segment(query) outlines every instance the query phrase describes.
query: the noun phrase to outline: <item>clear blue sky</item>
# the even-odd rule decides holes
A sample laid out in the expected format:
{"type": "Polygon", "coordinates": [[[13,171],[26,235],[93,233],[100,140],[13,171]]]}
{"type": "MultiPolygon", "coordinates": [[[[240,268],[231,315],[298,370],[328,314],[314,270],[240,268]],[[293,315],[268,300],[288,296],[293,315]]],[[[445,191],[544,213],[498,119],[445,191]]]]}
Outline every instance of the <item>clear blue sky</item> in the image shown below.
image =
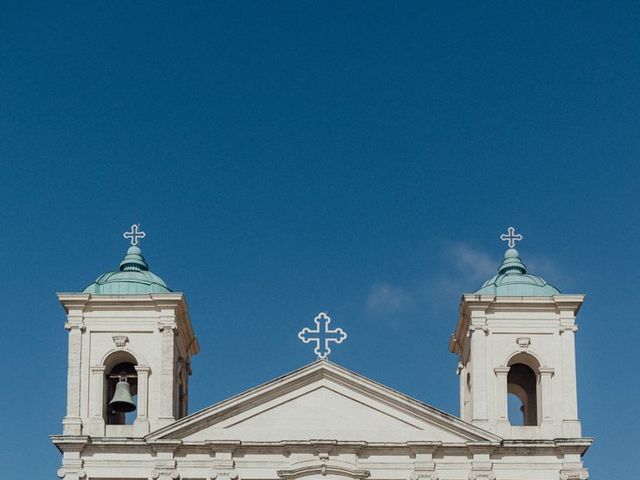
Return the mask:
{"type": "Polygon", "coordinates": [[[3,2],[0,20],[0,200],[4,234],[0,238],[0,278],[4,311],[2,343],[2,427],[3,473],[17,477],[28,463],[32,478],[54,478],[60,457],[46,435],[60,432],[65,403],[66,331],[55,291],[79,291],[101,273],[116,268],[127,246],[121,232],[138,221],[148,235],[141,246],[152,269],[175,290],[186,292],[202,351],[194,360],[191,393],[193,411],[312,361],[312,350],[295,336],[323,308],[349,333],[348,341],[334,349],[334,361],[449,412],[458,414],[456,359],[447,349],[461,293],[475,290],[498,267],[504,249],[497,236],[513,223],[526,237],[518,248],[527,266],[567,293],[587,293],[577,338],[580,409],[585,434],[597,439],[585,460],[594,478],[614,478],[638,473],[638,276],[640,113],[640,5],[636,2],[253,2],[17,2],[3,2]]]}

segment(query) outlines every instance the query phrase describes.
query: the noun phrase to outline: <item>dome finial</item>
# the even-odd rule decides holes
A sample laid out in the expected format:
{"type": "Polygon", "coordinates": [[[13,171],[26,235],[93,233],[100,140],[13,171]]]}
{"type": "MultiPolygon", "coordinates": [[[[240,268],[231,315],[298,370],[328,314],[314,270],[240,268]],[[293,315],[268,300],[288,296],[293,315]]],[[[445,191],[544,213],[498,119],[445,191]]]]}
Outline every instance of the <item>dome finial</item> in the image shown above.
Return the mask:
{"type": "Polygon", "coordinates": [[[147,271],[148,267],[142,254],[141,249],[137,246],[140,240],[146,236],[145,232],[140,230],[140,224],[131,224],[131,230],[123,233],[123,237],[130,240],[131,246],[127,251],[127,253],[120,264],[120,271],[147,271]]]}
{"type": "Polygon", "coordinates": [[[520,234],[516,234],[514,227],[510,226],[507,230],[507,233],[500,236],[500,240],[508,242],[509,249],[505,253],[503,262],[499,270],[499,274],[514,273],[526,274],[526,267],[520,260],[518,251],[514,248],[517,241],[521,241],[524,237],[520,234]]]}
{"type": "Polygon", "coordinates": [[[503,262],[499,270],[499,274],[510,274],[508,273],[526,274],[527,272],[526,267],[521,261],[519,257],[519,252],[513,248],[509,248],[505,253],[503,262]]]}

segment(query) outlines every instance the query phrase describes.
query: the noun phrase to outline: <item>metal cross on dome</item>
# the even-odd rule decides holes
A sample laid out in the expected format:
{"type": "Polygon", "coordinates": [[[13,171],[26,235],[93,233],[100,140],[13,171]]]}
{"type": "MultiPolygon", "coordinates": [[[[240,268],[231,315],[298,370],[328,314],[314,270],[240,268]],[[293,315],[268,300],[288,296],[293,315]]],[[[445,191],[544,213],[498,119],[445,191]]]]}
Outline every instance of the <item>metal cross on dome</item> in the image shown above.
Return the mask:
{"type": "Polygon", "coordinates": [[[325,359],[331,353],[330,342],[334,342],[338,344],[342,343],[347,337],[347,333],[342,329],[338,328],[331,330],[329,326],[331,319],[325,312],[321,312],[313,319],[316,324],[316,329],[312,330],[306,327],[301,330],[298,334],[299,339],[306,343],[314,342],[316,345],[314,352],[318,357],[318,359],[325,359]]]}
{"type": "Polygon", "coordinates": [[[130,240],[132,246],[137,246],[139,240],[146,236],[145,232],[139,230],[141,224],[133,224],[131,227],[131,231],[125,232],[123,235],[124,238],[130,240]]]}
{"type": "Polygon", "coordinates": [[[503,241],[507,241],[508,243],[509,248],[514,248],[516,243],[516,241],[521,241],[524,237],[520,234],[516,234],[515,232],[515,228],[513,227],[508,227],[507,232],[507,234],[502,234],[499,238],[503,241]]]}

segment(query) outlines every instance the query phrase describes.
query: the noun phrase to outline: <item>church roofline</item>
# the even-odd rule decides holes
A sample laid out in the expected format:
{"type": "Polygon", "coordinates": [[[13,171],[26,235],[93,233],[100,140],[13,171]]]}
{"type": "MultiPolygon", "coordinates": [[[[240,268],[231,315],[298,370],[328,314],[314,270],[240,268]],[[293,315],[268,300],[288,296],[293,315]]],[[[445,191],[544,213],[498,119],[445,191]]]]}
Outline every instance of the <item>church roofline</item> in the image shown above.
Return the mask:
{"type": "Polygon", "coordinates": [[[468,423],[457,417],[345,368],[327,360],[319,360],[245,391],[211,406],[205,408],[151,433],[144,438],[150,440],[168,438],[172,435],[187,434],[198,430],[198,426],[219,415],[258,405],[265,398],[271,398],[320,378],[325,377],[344,383],[358,390],[363,390],[388,404],[423,418],[428,418],[442,428],[457,432],[471,439],[492,442],[501,442],[501,437],[468,423]]]}

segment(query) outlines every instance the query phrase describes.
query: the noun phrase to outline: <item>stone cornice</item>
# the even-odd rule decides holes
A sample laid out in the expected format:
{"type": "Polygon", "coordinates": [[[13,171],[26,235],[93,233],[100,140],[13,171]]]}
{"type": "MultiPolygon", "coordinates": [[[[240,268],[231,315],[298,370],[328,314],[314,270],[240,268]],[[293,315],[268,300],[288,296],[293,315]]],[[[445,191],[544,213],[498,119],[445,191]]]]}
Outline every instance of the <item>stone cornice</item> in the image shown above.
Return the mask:
{"type": "Polygon", "coordinates": [[[100,450],[105,449],[112,451],[119,446],[124,450],[135,448],[139,451],[147,451],[152,455],[159,451],[169,452],[198,453],[228,452],[241,454],[245,452],[280,453],[295,451],[316,452],[323,445],[331,450],[332,455],[344,452],[364,452],[369,453],[394,451],[398,453],[412,454],[418,452],[425,452],[433,454],[458,453],[484,454],[499,453],[503,455],[521,455],[534,453],[549,454],[556,452],[563,454],[584,454],[594,441],[591,437],[530,440],[505,439],[500,442],[489,442],[483,441],[459,443],[433,442],[377,442],[326,440],[274,441],[243,441],[237,440],[215,441],[147,440],[140,438],[93,437],[83,436],[51,435],[52,441],[61,452],[70,451],[81,451],[87,448],[100,450]]]}
{"type": "Polygon", "coordinates": [[[586,296],[582,294],[562,294],[548,297],[538,296],[515,297],[490,295],[464,294],[461,299],[460,308],[461,314],[472,311],[492,311],[507,310],[511,311],[524,310],[544,310],[563,311],[570,310],[576,315],[586,296]]]}
{"type": "MultiPolygon", "coordinates": [[[[142,311],[149,310],[162,313],[168,311],[173,312],[171,319],[162,318],[159,324],[160,328],[177,328],[180,332],[186,353],[190,356],[197,354],[200,350],[198,342],[192,327],[185,295],[181,292],[126,295],[105,295],[85,293],[64,293],[57,293],[58,298],[68,315],[72,313],[76,315],[98,311],[103,312],[142,311]]],[[[72,329],[76,323],[67,322],[72,329]]]]}
{"type": "Polygon", "coordinates": [[[108,309],[109,307],[118,306],[117,310],[121,310],[124,304],[128,309],[137,305],[143,308],[153,305],[159,308],[175,308],[186,301],[183,293],[179,292],[171,293],[138,294],[116,295],[97,294],[83,293],[58,293],[57,295],[60,302],[65,306],[81,306],[85,308],[91,308],[108,309]]]}
{"type": "Polygon", "coordinates": [[[549,312],[560,314],[563,318],[569,316],[571,323],[578,312],[585,298],[584,294],[562,294],[548,297],[536,296],[520,297],[498,296],[494,295],[464,294],[461,298],[459,310],[459,315],[455,330],[449,342],[449,350],[453,353],[460,354],[462,345],[469,329],[469,324],[479,325],[483,324],[483,317],[489,314],[501,312],[549,312]]]}

